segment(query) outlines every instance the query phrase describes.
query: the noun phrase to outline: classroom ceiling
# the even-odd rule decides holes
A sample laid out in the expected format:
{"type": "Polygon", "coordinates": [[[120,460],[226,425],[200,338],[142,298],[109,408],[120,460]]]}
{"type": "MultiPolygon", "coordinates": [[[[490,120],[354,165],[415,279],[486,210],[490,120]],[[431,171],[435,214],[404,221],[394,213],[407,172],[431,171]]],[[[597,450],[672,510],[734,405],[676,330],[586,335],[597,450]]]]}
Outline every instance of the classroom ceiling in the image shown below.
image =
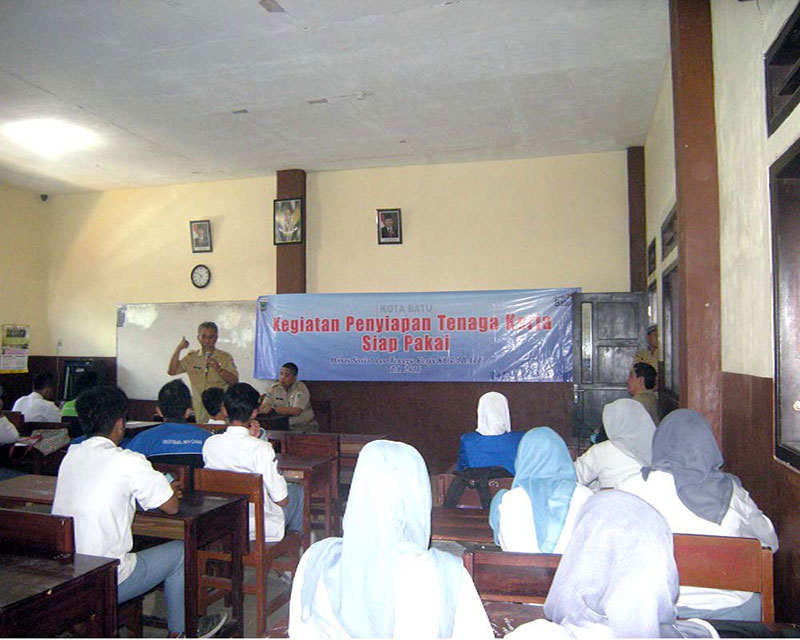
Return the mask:
{"type": "Polygon", "coordinates": [[[99,138],[92,149],[46,158],[21,149],[0,133],[0,182],[46,194],[263,176],[288,167],[313,171],[603,152],[643,144],[668,56],[667,0],[160,0],[0,0],[0,127],[17,119],[56,118],[88,128],[99,138]]]}

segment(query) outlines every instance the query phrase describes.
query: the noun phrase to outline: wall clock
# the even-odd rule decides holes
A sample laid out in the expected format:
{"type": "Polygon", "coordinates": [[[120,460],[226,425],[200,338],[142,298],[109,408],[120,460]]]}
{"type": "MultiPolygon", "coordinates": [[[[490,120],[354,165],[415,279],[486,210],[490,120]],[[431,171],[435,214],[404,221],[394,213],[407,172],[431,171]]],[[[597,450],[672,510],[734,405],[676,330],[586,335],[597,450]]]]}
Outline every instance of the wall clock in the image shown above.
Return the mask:
{"type": "Polygon", "coordinates": [[[198,264],[191,270],[191,280],[193,285],[198,288],[204,288],[210,283],[211,277],[211,271],[209,267],[202,264],[198,264]]]}

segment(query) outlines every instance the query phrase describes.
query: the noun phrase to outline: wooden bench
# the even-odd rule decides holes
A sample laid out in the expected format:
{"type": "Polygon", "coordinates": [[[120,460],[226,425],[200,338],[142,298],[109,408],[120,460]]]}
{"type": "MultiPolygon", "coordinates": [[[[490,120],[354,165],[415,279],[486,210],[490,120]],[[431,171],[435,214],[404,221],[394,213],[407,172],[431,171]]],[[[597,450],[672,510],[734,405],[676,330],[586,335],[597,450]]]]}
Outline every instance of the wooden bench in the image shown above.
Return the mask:
{"type": "MultiPolygon", "coordinates": [[[[762,622],[774,623],[774,607],[772,553],[770,549],[762,548],[758,540],[753,539],[682,534],[674,534],[674,552],[681,585],[697,587],[746,591],[760,593],[762,605],[762,622]]],[[[532,604],[544,604],[560,560],[561,555],[517,553],[479,548],[465,551],[463,557],[464,565],[470,574],[482,600],[490,602],[510,602],[532,604]]]]}

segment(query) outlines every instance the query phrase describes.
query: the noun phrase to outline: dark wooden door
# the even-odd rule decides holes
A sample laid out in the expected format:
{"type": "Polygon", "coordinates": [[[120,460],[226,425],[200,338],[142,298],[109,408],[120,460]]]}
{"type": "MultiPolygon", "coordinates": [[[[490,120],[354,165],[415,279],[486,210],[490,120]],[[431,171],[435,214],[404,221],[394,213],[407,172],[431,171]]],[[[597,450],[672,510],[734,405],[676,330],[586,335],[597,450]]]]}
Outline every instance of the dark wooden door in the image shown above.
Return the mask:
{"type": "Polygon", "coordinates": [[[573,300],[573,354],[574,358],[573,435],[584,438],[602,425],[602,410],[605,404],[621,397],[628,397],[627,381],[636,352],[646,347],[647,313],[647,294],[643,292],[631,293],[597,293],[576,295],[573,300]]]}
{"type": "Polygon", "coordinates": [[[800,306],[798,302],[800,298],[800,244],[800,145],[796,142],[791,149],[771,167],[771,186],[773,237],[773,258],[776,370],[775,391],[776,413],[776,456],[800,469],[800,355],[800,306]]]}

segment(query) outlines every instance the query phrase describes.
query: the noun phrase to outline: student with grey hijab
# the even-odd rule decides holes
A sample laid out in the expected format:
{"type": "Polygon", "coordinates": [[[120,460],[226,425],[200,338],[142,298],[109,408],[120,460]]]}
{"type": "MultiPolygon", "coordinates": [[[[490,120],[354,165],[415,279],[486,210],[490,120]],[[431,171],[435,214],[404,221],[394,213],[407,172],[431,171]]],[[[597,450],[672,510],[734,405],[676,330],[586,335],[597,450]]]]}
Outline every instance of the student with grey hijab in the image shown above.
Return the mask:
{"type": "MultiPolygon", "coordinates": [[[[674,533],[756,538],[775,551],[778,547],[778,541],[772,522],[759,509],[737,477],[720,470],[724,461],[705,418],[695,410],[681,409],[672,412],[663,420],[653,439],[652,464],[620,484],[618,488],[639,496],[658,510],[666,519],[674,533]]],[[[747,592],[681,587],[677,610],[682,617],[693,616],[716,619],[760,621],[760,596],[747,592]]]]}
{"type": "Polygon", "coordinates": [[[677,621],[675,605],[679,582],[673,551],[673,536],[667,523],[659,513],[643,501],[630,494],[613,490],[603,492],[590,498],[580,511],[571,540],[559,565],[544,606],[545,619],[523,625],[507,636],[513,639],[600,638],[718,637],[711,627],[701,621],[677,621]]]}

